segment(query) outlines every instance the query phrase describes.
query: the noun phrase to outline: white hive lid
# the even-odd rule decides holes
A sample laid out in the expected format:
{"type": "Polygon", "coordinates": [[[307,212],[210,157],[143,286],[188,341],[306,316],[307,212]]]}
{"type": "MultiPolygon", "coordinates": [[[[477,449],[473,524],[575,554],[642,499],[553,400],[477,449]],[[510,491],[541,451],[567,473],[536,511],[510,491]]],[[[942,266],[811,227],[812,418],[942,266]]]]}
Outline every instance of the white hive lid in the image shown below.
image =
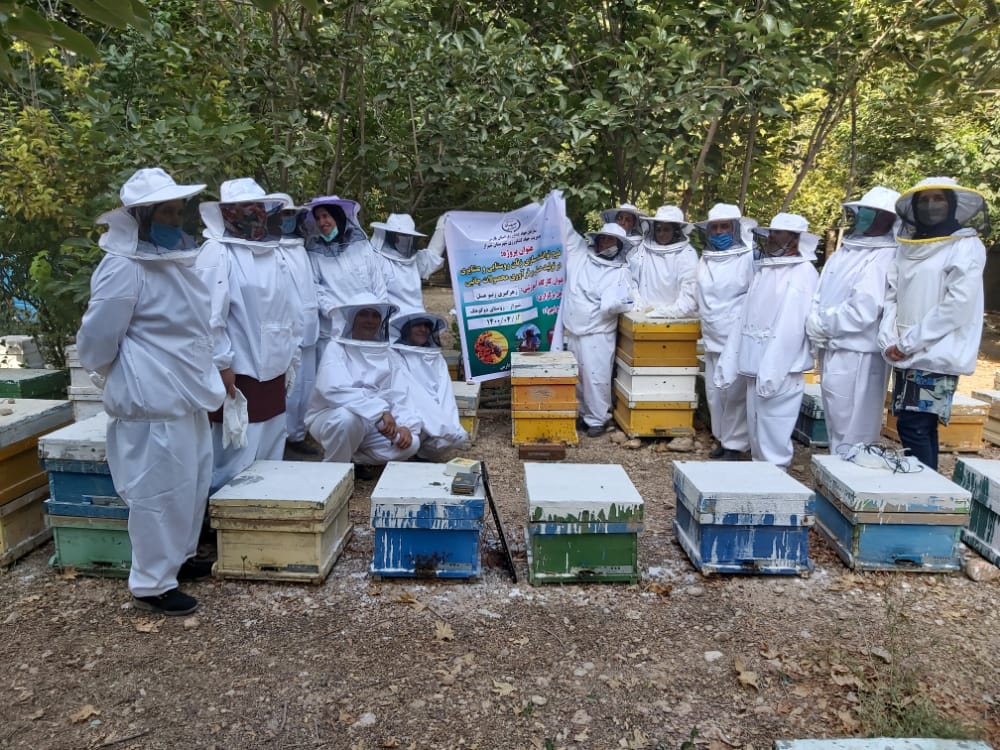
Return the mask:
{"type": "Polygon", "coordinates": [[[572,352],[566,351],[550,351],[548,352],[511,352],[511,376],[515,378],[535,378],[578,377],[578,365],[572,352]]]}
{"type": "Polygon", "coordinates": [[[0,415],[0,449],[73,421],[72,405],[70,401],[14,398],[16,399],[0,398],[0,411],[11,410],[10,414],[0,415]]]}
{"type": "Polygon", "coordinates": [[[258,508],[263,511],[284,510],[314,510],[325,509],[332,505],[338,505],[349,496],[353,489],[353,465],[349,463],[339,463],[296,461],[257,461],[247,469],[236,476],[210,498],[210,505],[221,508],[258,508]]]}
{"type": "Polygon", "coordinates": [[[990,407],[990,403],[964,395],[959,393],[955,393],[953,399],[951,412],[952,416],[985,416],[989,413],[990,407]]]}
{"type": "Polygon", "coordinates": [[[576,520],[623,522],[642,521],[644,501],[622,466],[613,464],[529,463],[524,464],[526,494],[529,520],[561,522],[576,520]]]}
{"type": "Polygon", "coordinates": [[[106,461],[106,439],[108,415],[102,412],[92,417],[72,424],[39,438],[39,458],[53,460],[72,460],[102,462],[106,461]]]}
{"type": "Polygon", "coordinates": [[[412,505],[416,506],[429,504],[448,505],[461,505],[471,500],[483,501],[486,497],[482,482],[478,483],[472,495],[451,495],[451,484],[454,477],[445,475],[445,464],[431,463],[388,462],[372,493],[371,500],[373,511],[376,505],[412,505]]]}
{"type": "Polygon", "coordinates": [[[769,462],[673,461],[674,487],[699,511],[720,515],[737,514],[759,514],[772,511],[805,513],[814,491],[769,462]]]}
{"type": "Polygon", "coordinates": [[[477,382],[453,381],[452,386],[457,405],[461,408],[477,408],[479,401],[481,384],[477,382]]]}

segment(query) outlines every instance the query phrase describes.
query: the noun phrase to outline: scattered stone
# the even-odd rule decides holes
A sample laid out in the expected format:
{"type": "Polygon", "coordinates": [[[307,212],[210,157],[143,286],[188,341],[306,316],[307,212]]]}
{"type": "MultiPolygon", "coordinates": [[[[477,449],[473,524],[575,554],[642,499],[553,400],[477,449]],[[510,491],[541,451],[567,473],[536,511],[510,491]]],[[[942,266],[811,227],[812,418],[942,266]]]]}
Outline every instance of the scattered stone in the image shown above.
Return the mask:
{"type": "Polygon", "coordinates": [[[705,593],[705,589],[700,586],[690,586],[685,589],[686,593],[691,596],[701,596],[705,593]]]}
{"type": "Polygon", "coordinates": [[[189,630],[197,628],[200,624],[200,620],[196,617],[189,617],[184,620],[182,624],[184,629],[189,630]]]}
{"type": "Polygon", "coordinates": [[[965,563],[964,570],[968,578],[977,582],[986,582],[1000,579],[1000,568],[984,560],[975,558],[968,558],[965,563]]]}
{"type": "Polygon", "coordinates": [[[546,697],[539,695],[533,694],[530,699],[532,704],[536,706],[542,706],[546,705],[548,701],[546,697]]]}
{"type": "Polygon", "coordinates": [[[642,442],[640,438],[634,438],[629,440],[623,444],[623,447],[630,450],[636,450],[642,448],[642,442]]]}
{"type": "Polygon", "coordinates": [[[366,712],[360,716],[356,722],[352,726],[352,728],[363,728],[373,726],[376,724],[376,716],[371,712],[366,712]]]}
{"type": "Polygon", "coordinates": [[[625,434],[619,431],[615,431],[610,435],[609,439],[611,443],[618,444],[622,444],[626,442],[627,438],[625,434]]]}
{"type": "Polygon", "coordinates": [[[723,657],[723,653],[719,651],[708,651],[704,653],[704,657],[707,662],[710,663],[717,661],[723,657]]]}
{"type": "Polygon", "coordinates": [[[690,437],[679,437],[671,440],[667,446],[669,451],[676,452],[692,452],[695,448],[694,440],[690,437]]]}

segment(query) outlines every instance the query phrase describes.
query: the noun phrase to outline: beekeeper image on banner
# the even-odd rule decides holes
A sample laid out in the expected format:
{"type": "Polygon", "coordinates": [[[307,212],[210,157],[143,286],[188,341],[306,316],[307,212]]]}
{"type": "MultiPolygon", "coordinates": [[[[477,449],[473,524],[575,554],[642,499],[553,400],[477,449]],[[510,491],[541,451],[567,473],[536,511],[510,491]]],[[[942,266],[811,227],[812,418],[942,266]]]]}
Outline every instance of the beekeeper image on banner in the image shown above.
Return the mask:
{"type": "Polygon", "coordinates": [[[746,406],[747,384],[745,378],[737,373],[730,387],[722,388],[716,385],[714,375],[722,352],[731,334],[738,334],[744,305],[754,273],[752,230],[758,222],[743,217],[737,205],[719,203],[710,208],[707,220],[696,224],[704,239],[704,250],[698,264],[696,275],[696,292],[704,349],[706,399],[709,407],[712,435],[718,443],[708,455],[711,460],[739,460],[750,448],[746,406]]]}
{"type": "Polygon", "coordinates": [[[688,239],[694,225],[685,222],[682,210],[675,206],[661,206],[654,216],[642,216],[643,239],[629,259],[638,290],[637,306],[649,316],[661,318],[691,318],[697,315],[696,284],[697,254],[688,239]]]}
{"type": "Polygon", "coordinates": [[[419,458],[432,461],[442,460],[448,453],[466,446],[470,437],[462,426],[448,369],[441,351],[440,333],[447,327],[446,321],[421,309],[402,310],[390,319],[390,360],[406,385],[406,400],[408,410],[417,414],[421,422],[419,458]]]}
{"type": "Polygon", "coordinates": [[[600,231],[588,233],[586,244],[567,221],[565,225],[566,279],[554,340],[565,342],[566,348],[574,354],[579,367],[579,378],[576,388],[580,416],[588,437],[599,437],[609,428],[611,416],[612,376],[616,339],[618,314],[634,309],[636,291],[627,257],[634,244],[622,227],[614,223],[605,224],[600,231]]]}
{"type": "Polygon", "coordinates": [[[198,607],[197,599],[178,590],[178,580],[208,576],[211,564],[194,561],[212,473],[212,446],[207,413],[220,407],[226,391],[212,358],[210,291],[193,267],[199,250],[186,241],[180,227],[185,200],[205,189],[203,185],[179,185],[161,168],[137,170],[121,189],[122,207],[102,215],[97,222],[109,226],[98,242],[106,254],[92,276],[90,301],[77,336],[80,363],[103,389],[103,406],[108,415],[107,458],[116,490],[129,507],[128,529],[132,555],[128,584],[136,608],[172,616],[189,614],[198,607]]]}
{"type": "Polygon", "coordinates": [[[890,367],[882,357],[877,338],[885,297],[887,275],[896,255],[896,230],[899,222],[894,209],[899,192],[878,185],[868,191],[861,199],[843,204],[847,228],[839,248],[827,255],[806,327],[820,364],[822,398],[831,454],[837,455],[842,446],[878,442],[880,434],[882,413],[890,367]]]}
{"type": "Polygon", "coordinates": [[[199,208],[205,227],[206,239],[196,265],[211,288],[214,359],[228,391],[223,408],[209,415],[212,422],[214,465],[212,489],[213,493],[257,460],[282,460],[286,436],[286,391],[293,387],[300,356],[302,318],[292,270],[278,250],[280,236],[271,233],[273,215],[292,205],[286,194],[267,194],[252,178],[242,178],[223,182],[218,202],[203,202],[199,208]]]}
{"type": "Polygon", "coordinates": [[[899,248],[889,272],[884,312],[878,335],[879,346],[887,362],[893,366],[891,405],[902,445],[915,457],[936,471],[938,460],[938,423],[948,425],[958,376],[975,372],[983,321],[984,297],[982,277],[986,259],[985,248],[977,233],[989,233],[989,221],[984,197],[974,190],[961,187],[951,178],[931,176],[899,196],[895,209],[903,224],[898,237],[899,248]]]}
{"type": "Polygon", "coordinates": [[[732,387],[739,375],[747,378],[747,416],[752,458],[787,469],[793,457],[792,434],[801,406],[805,371],[812,369],[814,363],[804,326],[819,277],[812,263],[816,259],[817,236],[808,232],[808,221],[797,214],[778,213],[767,228],[754,228],[756,272],[751,282],[738,331],[729,337],[714,375],[716,385],[723,388],[732,387]]]}
{"type": "Polygon", "coordinates": [[[355,462],[355,476],[360,479],[374,479],[377,467],[391,461],[406,461],[419,451],[422,421],[407,405],[405,376],[392,362],[388,338],[389,318],[397,309],[367,292],[353,298],[351,303],[334,308],[332,316],[333,334],[321,362],[306,418],[309,433],[324,447],[324,460],[335,462],[355,462]]]}
{"type": "Polygon", "coordinates": [[[373,222],[371,245],[376,254],[386,286],[389,302],[401,309],[420,309],[424,307],[422,292],[422,280],[427,278],[444,265],[444,244],[438,244],[435,251],[428,248],[417,249],[417,243],[427,235],[416,231],[414,220],[407,214],[390,214],[385,222],[373,222]]]}

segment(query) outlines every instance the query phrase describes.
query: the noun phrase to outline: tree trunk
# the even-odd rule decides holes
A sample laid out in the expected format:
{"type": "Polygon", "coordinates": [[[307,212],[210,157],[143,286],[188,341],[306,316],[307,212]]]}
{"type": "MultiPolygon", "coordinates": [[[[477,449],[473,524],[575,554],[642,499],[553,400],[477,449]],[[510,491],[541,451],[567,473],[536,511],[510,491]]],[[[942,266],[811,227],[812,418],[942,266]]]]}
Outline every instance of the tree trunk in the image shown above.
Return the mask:
{"type": "Polygon", "coordinates": [[[753,154],[759,120],[759,113],[756,108],[752,108],[751,111],[746,150],[742,172],[738,205],[742,214],[745,210],[746,200],[751,173],[753,154]]]}

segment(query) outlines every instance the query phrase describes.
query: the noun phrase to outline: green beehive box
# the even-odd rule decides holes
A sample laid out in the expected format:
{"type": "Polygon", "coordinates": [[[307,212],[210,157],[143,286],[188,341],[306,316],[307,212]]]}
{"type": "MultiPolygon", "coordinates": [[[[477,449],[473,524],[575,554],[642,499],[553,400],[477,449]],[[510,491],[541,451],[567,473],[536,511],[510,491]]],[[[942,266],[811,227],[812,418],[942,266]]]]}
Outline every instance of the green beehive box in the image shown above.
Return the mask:
{"type": "Polygon", "coordinates": [[[637,552],[637,533],[642,530],[644,507],[643,501],[622,467],[614,465],[525,463],[525,480],[529,521],[526,529],[529,581],[533,586],[543,583],[606,582],[637,582],[639,575],[637,552]]]}
{"type": "Polygon", "coordinates": [[[45,518],[53,533],[56,552],[50,560],[50,565],[63,570],[73,569],[82,575],[105,577],[127,577],[130,570],[132,550],[128,532],[128,518],[112,518],[54,515],[50,514],[45,518]]]}
{"type": "Polygon", "coordinates": [[[64,370],[33,369],[27,368],[0,368],[0,397],[11,398],[25,398],[59,400],[64,399],[66,395],[66,387],[68,383],[68,373],[64,370]]]}

